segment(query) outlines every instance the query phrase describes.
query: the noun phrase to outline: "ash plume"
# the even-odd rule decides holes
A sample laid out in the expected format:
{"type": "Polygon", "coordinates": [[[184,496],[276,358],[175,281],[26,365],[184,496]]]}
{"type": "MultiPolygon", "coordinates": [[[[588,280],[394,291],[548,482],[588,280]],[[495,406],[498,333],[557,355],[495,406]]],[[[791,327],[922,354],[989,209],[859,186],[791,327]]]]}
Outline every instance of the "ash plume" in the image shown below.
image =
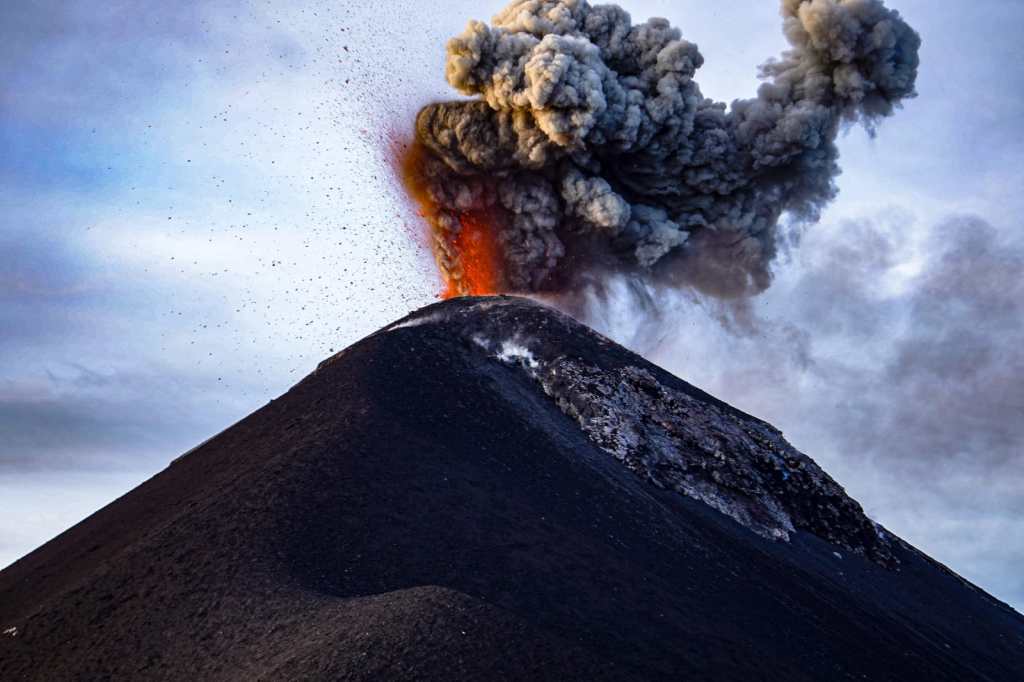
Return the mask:
{"type": "Polygon", "coordinates": [[[584,0],[514,0],[487,24],[475,20],[447,45],[446,78],[453,87],[474,99],[431,104],[418,113],[416,132],[423,154],[416,174],[429,201],[436,256],[446,278],[457,286],[463,274],[457,240],[464,214],[485,213],[503,259],[505,289],[527,292],[560,292],[607,272],[634,273],[651,280],[728,297],[753,294],[769,286],[781,216],[812,222],[835,195],[839,171],[836,138],[843,125],[860,122],[871,129],[914,93],[920,36],[880,0],[783,0],[780,8],[790,49],[761,67],[762,83],[755,98],[734,101],[730,107],[703,97],[694,76],[704,61],[699,49],[666,20],[656,18],[634,25],[628,12],[616,5],[591,5],[584,0]]]}

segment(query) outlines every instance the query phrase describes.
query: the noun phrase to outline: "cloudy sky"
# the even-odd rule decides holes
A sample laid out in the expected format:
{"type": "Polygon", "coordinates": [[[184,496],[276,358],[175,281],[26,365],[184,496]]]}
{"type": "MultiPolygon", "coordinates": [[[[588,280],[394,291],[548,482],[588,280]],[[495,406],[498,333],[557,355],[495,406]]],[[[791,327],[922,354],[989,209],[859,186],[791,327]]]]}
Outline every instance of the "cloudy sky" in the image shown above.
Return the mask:
{"type": "MultiPolygon", "coordinates": [[[[443,79],[443,42],[471,17],[487,19],[501,2],[399,2],[110,2],[41,0],[0,5],[0,551],[0,566],[9,563],[163,468],[171,459],[286,390],[325,356],[436,297],[441,286],[422,240],[422,226],[393,179],[391,149],[406,138],[418,106],[449,94],[443,79]]],[[[841,196],[778,264],[775,286],[744,309],[662,293],[662,319],[639,327],[627,307],[614,301],[593,313],[592,323],[694,383],[775,424],[847,487],[875,519],[1019,609],[1024,604],[1024,345],[1024,193],[1024,62],[1018,58],[1024,4],[1011,0],[942,4],[921,0],[891,0],[924,37],[919,95],[873,138],[855,129],[842,138],[841,196]]],[[[669,17],[707,57],[698,78],[706,95],[724,101],[753,94],[758,65],[784,47],[774,2],[636,1],[626,3],[635,18],[669,17]]]]}

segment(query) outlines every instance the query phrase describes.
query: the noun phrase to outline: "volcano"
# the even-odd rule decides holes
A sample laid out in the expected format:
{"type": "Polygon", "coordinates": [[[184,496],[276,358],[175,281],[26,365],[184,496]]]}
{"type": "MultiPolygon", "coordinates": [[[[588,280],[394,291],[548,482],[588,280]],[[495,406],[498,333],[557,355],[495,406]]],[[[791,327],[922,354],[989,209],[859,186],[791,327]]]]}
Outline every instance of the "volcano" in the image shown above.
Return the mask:
{"type": "Polygon", "coordinates": [[[164,471],[0,573],[0,680],[131,679],[211,680],[376,679],[1019,680],[1024,670],[1024,618],[869,519],[835,481],[767,424],[710,396],[555,311],[519,297],[455,298],[423,309],[332,356],[286,394],[170,464],[164,471]]]}

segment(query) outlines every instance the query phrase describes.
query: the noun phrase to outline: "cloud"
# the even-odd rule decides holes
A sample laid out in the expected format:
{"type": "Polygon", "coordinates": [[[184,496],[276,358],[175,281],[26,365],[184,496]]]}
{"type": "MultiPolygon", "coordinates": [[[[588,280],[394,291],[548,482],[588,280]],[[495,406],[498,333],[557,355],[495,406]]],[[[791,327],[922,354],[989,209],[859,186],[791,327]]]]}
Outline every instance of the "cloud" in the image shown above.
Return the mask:
{"type": "MultiPolygon", "coordinates": [[[[206,68],[200,58],[214,52],[210,48],[218,43],[229,48],[235,46],[226,18],[243,6],[237,1],[201,3],[190,0],[172,4],[151,0],[129,3],[93,3],[41,0],[30,3],[5,3],[0,13],[4,39],[0,45],[0,77],[6,85],[0,98],[0,110],[8,115],[66,127],[65,113],[75,112],[77,122],[84,126],[110,123],[113,102],[119,117],[129,117],[185,73],[195,73],[206,68]]],[[[219,52],[230,56],[230,48],[219,52]]]]}
{"type": "Polygon", "coordinates": [[[1024,557],[1024,394],[1024,239],[975,216],[953,216],[927,229],[914,228],[911,214],[891,209],[876,219],[825,224],[805,235],[804,243],[778,275],[776,286],[756,302],[737,307],[696,299],[675,298],[672,315],[660,318],[658,334],[634,335],[635,318],[625,310],[603,320],[605,329],[706,390],[781,427],[797,447],[812,456],[861,502],[873,518],[1003,598],[1024,606],[1024,586],[1016,571],[1024,557]]]}
{"type": "Polygon", "coordinates": [[[45,298],[75,295],[90,289],[81,257],[66,240],[60,240],[34,232],[17,231],[0,234],[0,302],[21,298],[45,298]]]}
{"type": "Polygon", "coordinates": [[[0,381],[0,472],[15,473],[77,470],[81,471],[150,470],[194,444],[195,434],[211,434],[224,427],[232,411],[230,401],[224,400],[223,392],[202,377],[193,377],[190,381],[161,367],[100,372],[79,364],[57,363],[43,377],[0,381]]]}
{"type": "MultiPolygon", "coordinates": [[[[1018,274],[1024,270],[1024,247],[978,217],[954,217],[933,228],[921,244],[912,244],[899,224],[845,222],[825,240],[817,239],[798,273],[768,306],[786,301],[786,324],[804,332],[811,341],[811,361],[802,371],[795,359],[781,360],[817,383],[824,396],[834,397],[843,407],[828,426],[834,435],[856,445],[883,464],[923,472],[938,465],[955,464],[959,471],[983,470],[1007,463],[1024,440],[1024,389],[1013,379],[1024,374],[1024,284],[1018,274]]],[[[753,323],[758,343],[780,343],[778,323],[766,318],[753,323]]]]}

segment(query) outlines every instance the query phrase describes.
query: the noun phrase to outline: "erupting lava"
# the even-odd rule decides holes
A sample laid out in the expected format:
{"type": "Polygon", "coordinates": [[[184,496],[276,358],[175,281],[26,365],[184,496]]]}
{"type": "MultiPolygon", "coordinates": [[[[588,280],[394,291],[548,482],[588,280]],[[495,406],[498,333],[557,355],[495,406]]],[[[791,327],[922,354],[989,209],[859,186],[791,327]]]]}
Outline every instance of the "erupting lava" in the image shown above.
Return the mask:
{"type": "MultiPolygon", "coordinates": [[[[482,212],[465,212],[458,216],[460,230],[454,239],[446,240],[450,246],[450,259],[457,261],[457,267],[444,274],[448,285],[442,296],[446,299],[461,296],[478,296],[498,293],[501,288],[501,258],[491,227],[491,217],[482,212]]],[[[445,239],[437,236],[436,240],[445,239]]]]}
{"type": "Polygon", "coordinates": [[[440,207],[431,195],[422,171],[422,164],[425,151],[419,144],[413,143],[401,152],[400,166],[402,180],[410,195],[419,206],[421,216],[427,219],[434,256],[446,285],[440,297],[447,299],[463,296],[489,295],[501,292],[504,284],[503,261],[492,224],[499,218],[484,210],[453,213],[440,207]],[[458,228],[447,230],[438,228],[442,212],[447,220],[457,222],[458,228]]]}

